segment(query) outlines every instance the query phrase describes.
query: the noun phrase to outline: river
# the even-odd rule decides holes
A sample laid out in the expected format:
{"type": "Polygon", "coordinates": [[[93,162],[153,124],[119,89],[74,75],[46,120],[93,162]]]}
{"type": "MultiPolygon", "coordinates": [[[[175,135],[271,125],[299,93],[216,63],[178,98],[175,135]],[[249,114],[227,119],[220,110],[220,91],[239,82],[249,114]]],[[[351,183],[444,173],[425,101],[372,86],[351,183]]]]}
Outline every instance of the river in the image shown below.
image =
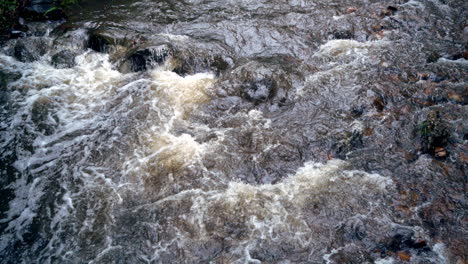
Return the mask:
{"type": "Polygon", "coordinates": [[[28,22],[25,37],[4,41],[0,54],[0,263],[318,263],[366,263],[389,264],[408,263],[461,264],[467,262],[467,185],[466,170],[468,158],[467,85],[467,1],[448,0],[345,1],[341,0],[182,0],[119,0],[111,1],[83,1],[66,22],[28,22]]]}

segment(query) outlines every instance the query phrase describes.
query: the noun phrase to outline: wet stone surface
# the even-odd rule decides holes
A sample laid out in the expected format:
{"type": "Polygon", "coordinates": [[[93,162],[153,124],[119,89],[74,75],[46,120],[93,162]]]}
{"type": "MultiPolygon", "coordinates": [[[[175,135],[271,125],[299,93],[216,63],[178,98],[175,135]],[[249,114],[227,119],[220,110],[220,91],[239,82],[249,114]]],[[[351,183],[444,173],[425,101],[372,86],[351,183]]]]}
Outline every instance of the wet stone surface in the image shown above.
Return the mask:
{"type": "Polygon", "coordinates": [[[468,156],[466,22],[466,1],[292,1],[274,0],[248,1],[148,1],[144,0],[84,1],[64,24],[27,22],[28,33],[6,42],[0,50],[0,199],[0,259],[6,263],[394,263],[466,263],[466,167],[468,156]]]}

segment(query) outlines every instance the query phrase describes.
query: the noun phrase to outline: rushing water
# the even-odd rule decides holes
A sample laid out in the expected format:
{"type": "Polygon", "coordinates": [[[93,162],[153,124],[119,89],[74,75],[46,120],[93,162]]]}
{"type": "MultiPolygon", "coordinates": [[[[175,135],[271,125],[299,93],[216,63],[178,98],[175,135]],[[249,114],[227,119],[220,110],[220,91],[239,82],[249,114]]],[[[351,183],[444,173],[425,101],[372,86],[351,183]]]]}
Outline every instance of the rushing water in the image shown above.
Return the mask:
{"type": "Polygon", "coordinates": [[[85,1],[67,23],[29,23],[28,36],[4,42],[0,56],[0,198],[0,263],[408,263],[466,263],[466,164],[468,155],[466,28],[467,6],[466,1],[310,1],[306,0],[140,1],[85,1]],[[60,51],[60,58],[71,57],[71,66],[55,62],[60,51]]]}

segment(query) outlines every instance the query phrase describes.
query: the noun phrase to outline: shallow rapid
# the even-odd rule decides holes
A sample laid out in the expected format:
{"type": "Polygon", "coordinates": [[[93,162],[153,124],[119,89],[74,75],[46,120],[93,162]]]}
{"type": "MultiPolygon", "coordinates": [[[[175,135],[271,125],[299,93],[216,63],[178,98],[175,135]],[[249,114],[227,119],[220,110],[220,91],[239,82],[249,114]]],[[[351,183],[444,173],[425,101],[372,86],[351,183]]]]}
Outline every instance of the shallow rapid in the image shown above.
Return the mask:
{"type": "Polygon", "coordinates": [[[120,0],[112,1],[85,1],[66,22],[27,22],[28,31],[22,37],[4,42],[0,51],[0,263],[327,263],[434,263],[459,264],[468,262],[466,176],[468,128],[467,115],[467,3],[463,1],[390,1],[226,0],[220,1],[198,0],[174,1],[120,0]]]}

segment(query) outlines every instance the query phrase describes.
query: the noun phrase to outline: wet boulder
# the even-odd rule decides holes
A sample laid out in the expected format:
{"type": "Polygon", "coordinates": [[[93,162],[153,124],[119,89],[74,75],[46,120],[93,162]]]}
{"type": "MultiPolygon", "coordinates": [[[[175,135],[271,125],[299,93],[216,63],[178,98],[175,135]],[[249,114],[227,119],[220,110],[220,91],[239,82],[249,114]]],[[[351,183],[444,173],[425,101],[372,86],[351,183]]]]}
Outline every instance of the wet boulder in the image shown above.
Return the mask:
{"type": "Polygon", "coordinates": [[[352,30],[348,30],[342,29],[344,30],[337,30],[333,32],[332,37],[334,39],[353,39],[354,37],[354,32],[353,34],[352,30]]]}
{"type": "Polygon", "coordinates": [[[244,96],[249,100],[255,102],[263,102],[265,101],[270,97],[275,86],[276,85],[272,79],[268,78],[259,78],[248,84],[243,88],[244,96]]]}
{"type": "Polygon", "coordinates": [[[423,153],[427,153],[434,156],[439,157],[443,157],[447,156],[447,153],[444,149],[449,142],[450,132],[449,127],[445,121],[440,117],[440,112],[436,111],[433,111],[428,114],[427,119],[420,124],[418,131],[420,135],[421,145],[421,149],[423,153]],[[444,155],[441,154],[444,153],[444,155]]]}
{"type": "Polygon", "coordinates": [[[93,29],[88,32],[89,36],[87,46],[92,49],[98,52],[114,53],[119,51],[123,49],[127,49],[135,44],[134,40],[135,36],[128,36],[129,33],[118,29],[110,28],[100,28],[96,29],[93,29]]]}
{"type": "Polygon", "coordinates": [[[42,56],[46,54],[48,45],[43,38],[30,37],[26,38],[18,39],[13,49],[13,56],[17,59],[22,62],[32,62],[38,60],[42,56]]]}
{"type": "Polygon", "coordinates": [[[54,101],[47,97],[40,97],[32,104],[31,111],[31,120],[35,125],[38,131],[47,135],[51,135],[55,130],[58,120],[57,116],[53,113],[54,105],[54,101]]]}
{"type": "Polygon", "coordinates": [[[31,0],[29,4],[26,6],[21,14],[21,16],[30,21],[53,20],[60,20],[66,18],[64,11],[56,6],[56,1],[52,0],[31,0]]]}
{"type": "Polygon", "coordinates": [[[218,75],[227,70],[232,64],[232,60],[228,57],[222,55],[216,54],[209,54],[209,52],[203,51],[194,52],[187,50],[180,50],[175,52],[174,57],[174,67],[173,71],[182,76],[187,75],[195,74],[195,73],[211,71],[218,75]]]}
{"type": "Polygon", "coordinates": [[[150,46],[144,48],[140,48],[129,51],[126,58],[120,66],[120,71],[125,72],[137,72],[144,71],[159,65],[163,64],[171,53],[171,49],[169,45],[165,44],[158,45],[150,46]]]}
{"type": "Polygon", "coordinates": [[[380,15],[381,17],[392,16],[396,14],[398,10],[398,8],[393,6],[389,6],[384,10],[380,13],[380,15]]]}
{"type": "Polygon", "coordinates": [[[0,71],[0,90],[5,90],[8,84],[8,83],[12,82],[20,78],[22,74],[9,72],[1,70],[0,71]]]}
{"type": "Polygon", "coordinates": [[[416,235],[414,231],[410,228],[406,227],[399,227],[392,229],[389,233],[385,234],[385,238],[384,238],[378,242],[376,247],[372,252],[380,252],[380,256],[383,257],[395,255],[395,253],[401,257],[399,258],[403,259],[410,256],[410,252],[420,255],[424,253],[428,255],[431,254],[431,250],[426,241],[415,237],[416,235]]]}
{"type": "Polygon", "coordinates": [[[53,55],[51,59],[51,64],[56,68],[70,68],[75,66],[76,65],[75,61],[76,53],[68,50],[62,50],[53,55]]]}
{"type": "Polygon", "coordinates": [[[0,70],[0,105],[5,103],[8,102],[9,94],[6,89],[9,83],[14,81],[20,78],[21,76],[20,74],[16,73],[8,72],[0,70]]]}
{"type": "Polygon", "coordinates": [[[63,24],[51,31],[51,35],[55,37],[53,41],[53,48],[59,51],[62,50],[67,50],[80,52],[86,49],[88,45],[88,38],[86,30],[79,28],[79,26],[72,24],[63,24]]]}
{"type": "Polygon", "coordinates": [[[328,256],[327,257],[328,260],[327,263],[339,264],[343,263],[352,264],[367,264],[376,263],[373,257],[366,251],[361,249],[357,246],[353,244],[350,244],[335,251],[328,256]]]}
{"type": "Polygon", "coordinates": [[[224,88],[229,95],[239,96],[253,103],[258,104],[266,102],[270,100],[281,102],[284,101],[287,96],[287,92],[291,86],[291,84],[284,71],[277,65],[272,65],[267,63],[251,62],[238,67],[228,74],[229,81],[224,82],[224,88]]]}

